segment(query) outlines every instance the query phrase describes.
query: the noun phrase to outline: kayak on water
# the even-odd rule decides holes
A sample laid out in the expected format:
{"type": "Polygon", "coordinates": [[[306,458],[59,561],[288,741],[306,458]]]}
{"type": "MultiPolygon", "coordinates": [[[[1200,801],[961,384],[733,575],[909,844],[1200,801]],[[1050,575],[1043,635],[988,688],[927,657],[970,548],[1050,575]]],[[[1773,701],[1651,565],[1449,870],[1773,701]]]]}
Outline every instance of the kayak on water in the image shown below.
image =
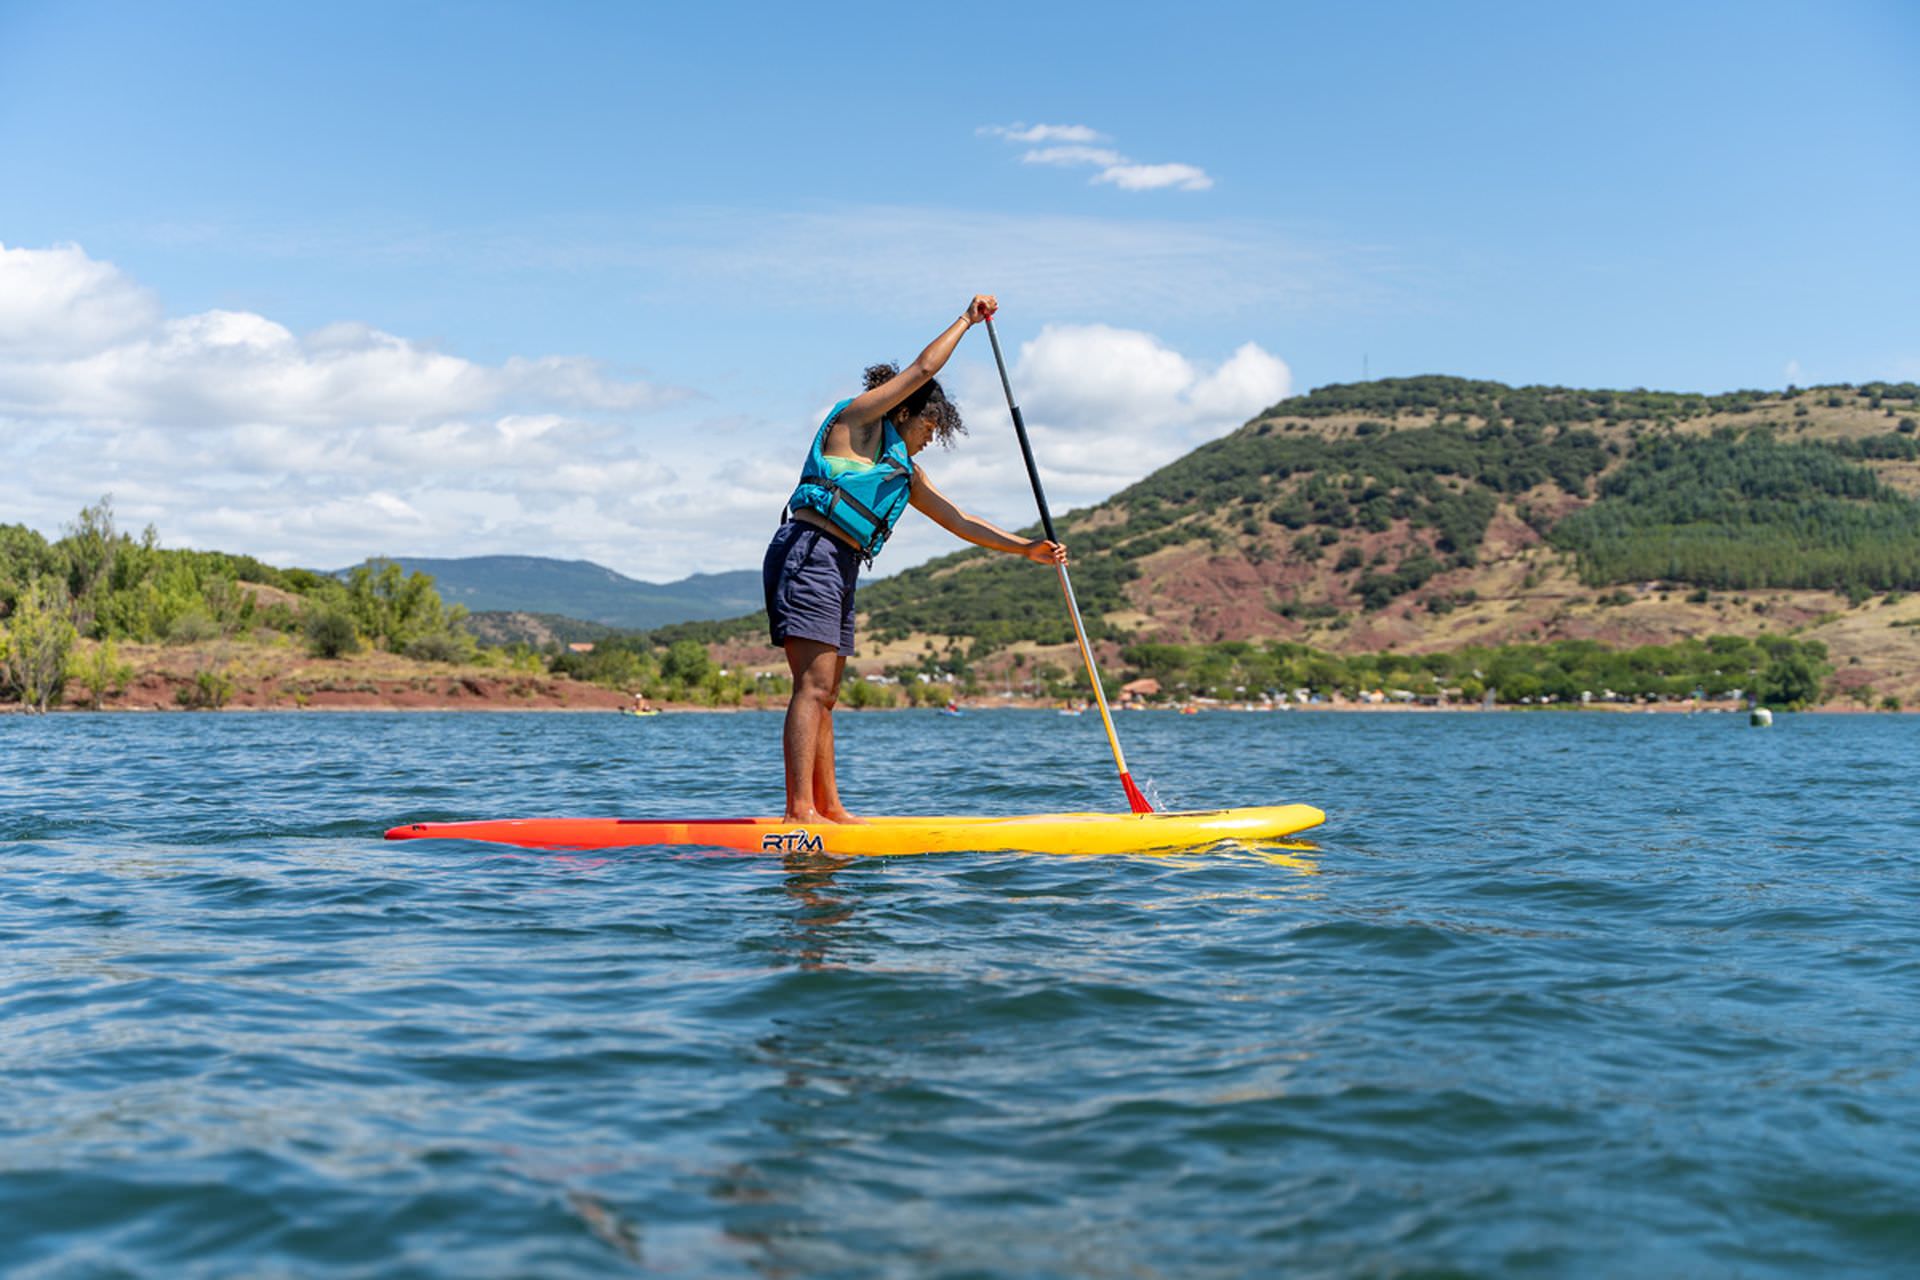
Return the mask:
{"type": "Polygon", "coordinates": [[[660,710],[656,709],[642,710],[637,710],[630,708],[620,708],[620,714],[638,717],[648,717],[657,716],[661,714],[660,710]]]}
{"type": "Polygon", "coordinates": [[[463,839],[532,848],[577,850],[648,846],[718,847],[748,852],[819,853],[840,856],[882,856],[965,851],[1018,851],[1054,855],[1127,854],[1203,847],[1225,841],[1252,842],[1276,840],[1323,823],[1326,815],[1312,806],[1296,804],[1180,813],[1064,813],[1002,817],[879,817],[862,824],[797,824],[777,817],[698,819],[549,818],[416,823],[393,827],[385,833],[386,839],[463,839]]]}

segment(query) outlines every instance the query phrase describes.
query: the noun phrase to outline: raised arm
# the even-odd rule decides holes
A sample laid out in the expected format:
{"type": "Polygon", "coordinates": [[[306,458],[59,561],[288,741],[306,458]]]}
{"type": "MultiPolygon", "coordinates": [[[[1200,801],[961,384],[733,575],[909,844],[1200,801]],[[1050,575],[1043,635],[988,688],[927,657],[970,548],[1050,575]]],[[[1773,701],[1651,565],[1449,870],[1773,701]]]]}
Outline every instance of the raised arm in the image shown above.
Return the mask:
{"type": "Polygon", "coordinates": [[[879,420],[924,383],[935,376],[949,359],[961,338],[969,329],[997,310],[997,302],[993,295],[976,295],[961,316],[927,346],[918,357],[893,378],[855,398],[837,419],[851,428],[864,427],[879,420]]]}
{"type": "Polygon", "coordinates": [[[916,468],[913,476],[910,500],[913,506],[941,526],[964,540],[989,549],[1016,555],[1044,564],[1064,564],[1068,560],[1064,545],[1044,540],[1028,539],[1001,529],[960,509],[934,486],[922,468],[916,468]]]}

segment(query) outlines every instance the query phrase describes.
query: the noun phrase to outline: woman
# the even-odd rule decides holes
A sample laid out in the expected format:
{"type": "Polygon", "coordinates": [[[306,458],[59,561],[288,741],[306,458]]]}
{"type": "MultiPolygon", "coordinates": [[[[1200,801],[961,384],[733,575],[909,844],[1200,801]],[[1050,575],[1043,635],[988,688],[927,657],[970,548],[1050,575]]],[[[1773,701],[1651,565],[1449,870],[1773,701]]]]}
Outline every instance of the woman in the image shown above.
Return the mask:
{"type": "Polygon", "coordinates": [[[794,683],[784,728],[786,818],[797,823],[860,822],[840,802],[835,777],[832,714],[847,658],[854,653],[855,588],[860,563],[872,560],[909,504],[963,540],[1049,565],[1067,562],[1061,545],[1017,536],[957,508],[912,460],[937,438],[947,447],[965,430],[958,412],[935,379],[966,331],[997,309],[992,295],[981,295],[903,371],[886,364],[867,369],[865,392],[834,407],[816,434],[788,508],[789,517],[770,543],[762,569],[772,642],[785,650],[794,683]]]}

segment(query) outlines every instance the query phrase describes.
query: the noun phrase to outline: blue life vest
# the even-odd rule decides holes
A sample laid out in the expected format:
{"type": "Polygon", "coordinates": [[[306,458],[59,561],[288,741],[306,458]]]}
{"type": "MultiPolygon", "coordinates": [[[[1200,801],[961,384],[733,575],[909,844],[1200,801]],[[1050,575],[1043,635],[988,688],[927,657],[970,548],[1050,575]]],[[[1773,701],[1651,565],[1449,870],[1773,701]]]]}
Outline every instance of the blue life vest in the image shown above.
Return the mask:
{"type": "Polygon", "coordinates": [[[835,405],[817,432],[802,471],[801,481],[788,501],[789,509],[815,511],[851,537],[869,563],[883,546],[895,524],[909,504],[914,466],[907,447],[889,419],[883,419],[882,447],[874,465],[832,476],[823,451],[827,433],[841,412],[852,402],[850,398],[835,405]]]}

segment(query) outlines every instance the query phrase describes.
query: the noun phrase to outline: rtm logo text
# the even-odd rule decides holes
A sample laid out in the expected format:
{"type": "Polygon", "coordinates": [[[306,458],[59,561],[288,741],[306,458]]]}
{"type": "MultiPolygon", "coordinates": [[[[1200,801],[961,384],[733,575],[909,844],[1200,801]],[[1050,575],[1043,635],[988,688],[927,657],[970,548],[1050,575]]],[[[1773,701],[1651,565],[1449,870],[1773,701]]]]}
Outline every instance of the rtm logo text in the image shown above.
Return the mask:
{"type": "Polygon", "coordinates": [[[803,829],[797,829],[786,833],[766,833],[762,840],[762,852],[821,853],[824,849],[822,838],[803,829]]]}

